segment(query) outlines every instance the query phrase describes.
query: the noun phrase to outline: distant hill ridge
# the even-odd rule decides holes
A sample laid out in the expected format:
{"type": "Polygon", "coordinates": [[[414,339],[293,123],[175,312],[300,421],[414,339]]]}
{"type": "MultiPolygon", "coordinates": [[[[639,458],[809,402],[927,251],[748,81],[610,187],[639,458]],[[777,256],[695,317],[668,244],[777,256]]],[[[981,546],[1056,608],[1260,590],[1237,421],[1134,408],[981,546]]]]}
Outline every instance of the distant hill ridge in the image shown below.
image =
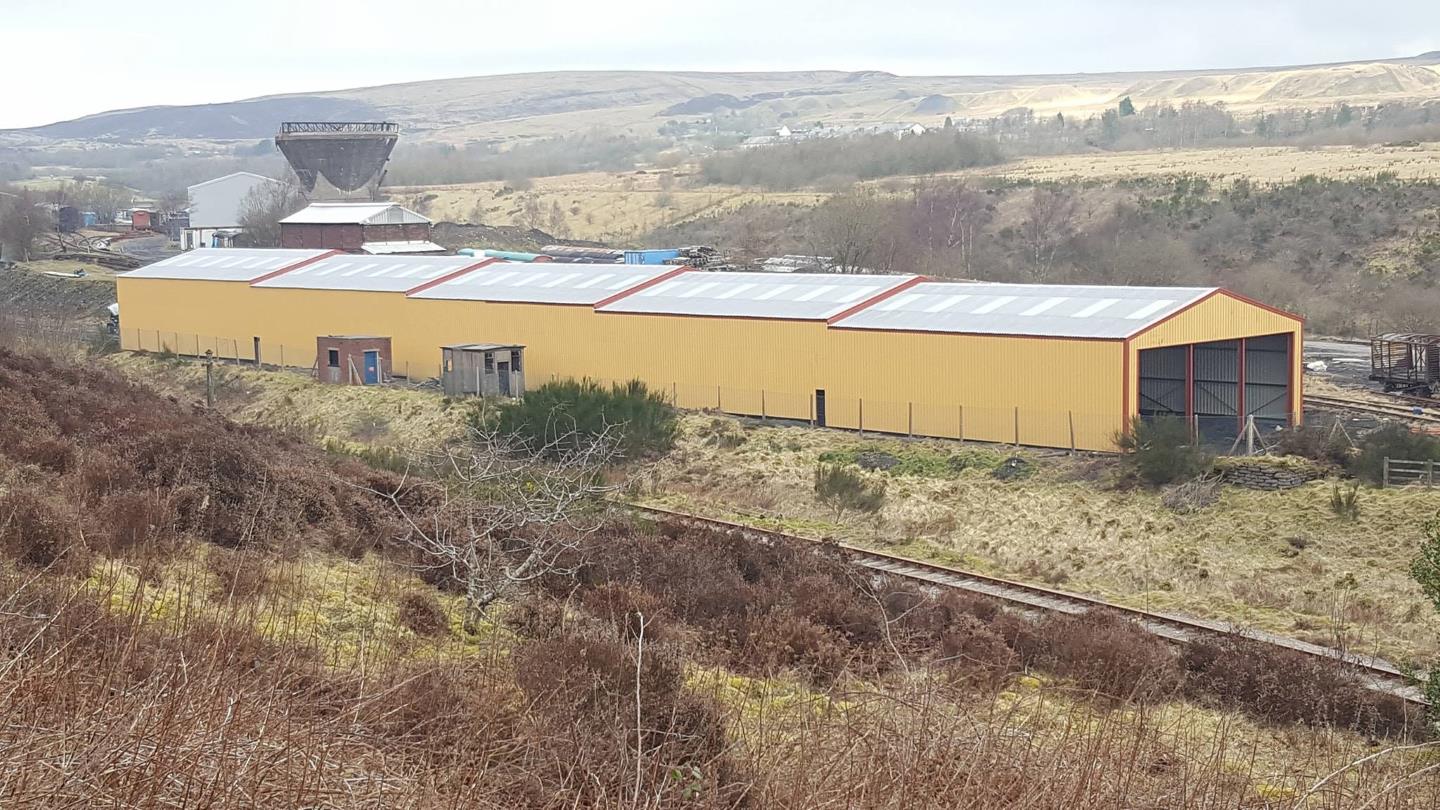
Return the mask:
{"type": "Polygon", "coordinates": [[[700,72],[574,71],[453,78],[332,91],[278,95],[225,103],[116,110],[7,133],[57,140],[141,140],[152,138],[235,140],[269,137],[283,120],[388,120],[400,122],[411,139],[458,142],[479,139],[547,136],[598,126],[648,133],[668,117],[707,115],[730,109],[765,108],[779,116],[804,120],[911,120],[929,124],[936,117],[990,117],[1017,107],[1029,107],[1039,114],[1094,114],[1128,95],[1138,103],[1222,102],[1239,111],[1433,99],[1440,96],[1440,50],[1405,58],[1283,67],[1014,76],[900,76],[879,71],[700,72]]]}

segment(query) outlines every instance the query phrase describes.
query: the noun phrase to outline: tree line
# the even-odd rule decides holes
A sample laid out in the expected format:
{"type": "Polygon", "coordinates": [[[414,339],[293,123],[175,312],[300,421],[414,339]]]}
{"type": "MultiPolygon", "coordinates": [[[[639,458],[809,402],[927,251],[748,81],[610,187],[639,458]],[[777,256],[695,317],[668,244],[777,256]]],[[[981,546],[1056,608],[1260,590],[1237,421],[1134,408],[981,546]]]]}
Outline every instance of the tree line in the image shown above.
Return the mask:
{"type": "Polygon", "coordinates": [[[894,194],[864,189],[839,195],[816,207],[757,204],[661,229],[647,238],[654,243],[713,243],[739,260],[794,253],[829,257],[833,272],[915,272],[934,276],[1008,282],[1223,286],[1306,316],[1313,332],[1362,336],[1382,331],[1440,332],[1440,225],[1431,213],[1440,205],[1440,182],[1405,182],[1382,176],[1355,180],[1304,179],[1292,184],[1261,188],[1242,181],[1221,189],[1198,177],[1144,180],[1121,185],[1047,184],[974,185],[951,179],[926,179],[894,194]]]}

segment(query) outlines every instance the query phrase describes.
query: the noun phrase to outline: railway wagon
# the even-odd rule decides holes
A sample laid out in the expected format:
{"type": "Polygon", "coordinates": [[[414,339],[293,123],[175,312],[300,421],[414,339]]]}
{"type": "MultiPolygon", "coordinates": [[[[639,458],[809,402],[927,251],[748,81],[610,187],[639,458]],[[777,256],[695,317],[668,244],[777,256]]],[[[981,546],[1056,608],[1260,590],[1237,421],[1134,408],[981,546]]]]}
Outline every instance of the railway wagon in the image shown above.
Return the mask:
{"type": "Polygon", "coordinates": [[[1409,333],[1388,333],[1373,337],[1371,341],[1371,369],[1370,380],[1382,383],[1386,391],[1401,391],[1412,395],[1431,396],[1440,388],[1440,335],[1409,333]]]}

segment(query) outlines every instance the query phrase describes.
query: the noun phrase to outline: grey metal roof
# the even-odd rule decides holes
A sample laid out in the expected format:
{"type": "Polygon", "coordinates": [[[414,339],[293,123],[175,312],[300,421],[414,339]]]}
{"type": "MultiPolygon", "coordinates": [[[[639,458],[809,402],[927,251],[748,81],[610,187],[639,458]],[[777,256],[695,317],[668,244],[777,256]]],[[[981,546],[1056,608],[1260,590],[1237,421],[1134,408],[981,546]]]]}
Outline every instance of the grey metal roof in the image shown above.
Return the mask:
{"type": "Polygon", "coordinates": [[[255,287],[278,288],[391,292],[406,292],[449,274],[482,264],[488,260],[465,256],[413,256],[397,255],[377,256],[341,254],[317,261],[258,283],[255,287]]]}
{"type": "Polygon", "coordinates": [[[360,249],[367,254],[378,255],[423,253],[443,253],[446,249],[439,244],[426,240],[406,240],[402,241],[363,242],[360,249]]]}
{"type": "Polygon", "coordinates": [[[427,218],[394,202],[323,202],[311,204],[305,208],[280,220],[281,224],[413,224],[431,222],[427,218]]]}
{"type": "Polygon", "coordinates": [[[818,274],[810,273],[779,274],[748,272],[689,272],[626,296],[599,309],[604,312],[814,320],[825,320],[878,295],[914,280],[914,275],[818,274]]]}
{"type": "Polygon", "coordinates": [[[836,328],[1115,339],[1129,337],[1217,290],[1210,287],[1144,287],[924,282],[834,323],[836,328]]]}
{"type": "Polygon", "coordinates": [[[180,279],[250,282],[267,274],[325,255],[332,251],[315,249],[203,248],[190,251],[143,267],[125,274],[131,278],[180,279]]]}
{"type": "Polygon", "coordinates": [[[509,302],[593,305],[610,297],[677,271],[677,267],[661,265],[645,265],[558,263],[496,263],[414,294],[414,298],[509,302]]]}

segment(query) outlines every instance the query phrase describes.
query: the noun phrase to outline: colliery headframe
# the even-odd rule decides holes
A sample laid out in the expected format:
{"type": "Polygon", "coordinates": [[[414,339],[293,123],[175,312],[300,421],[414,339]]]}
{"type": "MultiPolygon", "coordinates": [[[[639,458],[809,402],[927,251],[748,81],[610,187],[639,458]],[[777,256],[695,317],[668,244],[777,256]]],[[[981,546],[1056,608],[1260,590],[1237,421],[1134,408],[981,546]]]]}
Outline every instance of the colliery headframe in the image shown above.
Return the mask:
{"type": "Polygon", "coordinates": [[[308,195],[316,195],[317,187],[321,189],[319,197],[329,196],[318,182],[322,177],[340,196],[368,188],[370,198],[375,198],[385,173],[384,169],[399,137],[400,129],[398,124],[387,122],[283,122],[275,138],[276,145],[290,164],[308,195]]]}

